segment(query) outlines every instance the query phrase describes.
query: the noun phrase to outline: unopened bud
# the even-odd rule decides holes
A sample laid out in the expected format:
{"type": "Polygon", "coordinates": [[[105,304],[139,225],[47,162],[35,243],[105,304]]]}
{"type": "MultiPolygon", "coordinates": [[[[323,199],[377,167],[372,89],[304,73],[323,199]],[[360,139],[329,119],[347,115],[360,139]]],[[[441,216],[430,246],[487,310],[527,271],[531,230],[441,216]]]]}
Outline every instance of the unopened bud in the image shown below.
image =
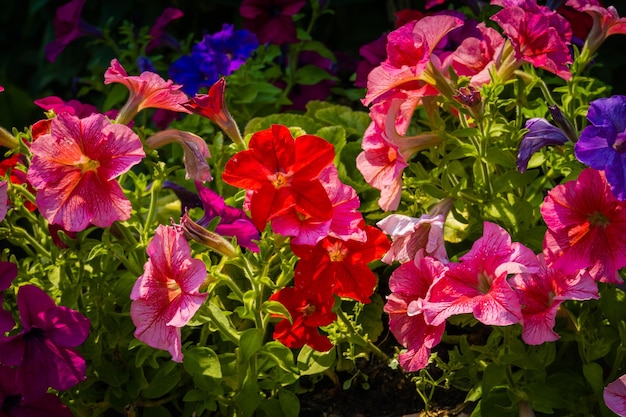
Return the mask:
{"type": "Polygon", "coordinates": [[[214,232],[210,231],[191,220],[187,214],[184,214],[181,220],[180,227],[185,237],[189,240],[193,240],[206,246],[228,257],[232,258],[237,256],[237,253],[234,247],[223,237],[214,232]]]}

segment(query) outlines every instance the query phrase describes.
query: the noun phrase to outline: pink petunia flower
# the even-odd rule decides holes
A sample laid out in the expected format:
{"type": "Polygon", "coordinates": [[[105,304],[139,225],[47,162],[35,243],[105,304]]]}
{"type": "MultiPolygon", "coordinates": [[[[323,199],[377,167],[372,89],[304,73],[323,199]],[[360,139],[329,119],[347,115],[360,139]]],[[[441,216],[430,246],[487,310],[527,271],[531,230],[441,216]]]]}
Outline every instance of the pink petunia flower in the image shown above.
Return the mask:
{"type": "Polygon", "coordinates": [[[443,233],[445,217],[441,214],[435,215],[425,214],[418,218],[413,218],[405,215],[397,214],[393,214],[376,223],[378,227],[392,238],[392,243],[391,248],[382,259],[383,262],[390,264],[396,261],[401,263],[405,263],[413,260],[420,249],[424,250],[424,255],[433,257],[441,262],[447,262],[448,258],[444,244],[443,233]]]}
{"type": "MultiPolygon", "coordinates": [[[[538,6],[534,0],[492,0],[492,4],[505,7],[491,17],[503,30],[513,47],[516,61],[503,64],[499,71],[504,78],[517,66],[523,61],[530,63],[536,67],[544,69],[553,73],[566,80],[572,77],[567,64],[571,63],[571,57],[568,46],[571,41],[572,34],[569,22],[558,14],[543,6],[538,6]]],[[[503,61],[508,54],[503,53],[503,61]]]]}
{"type": "Polygon", "coordinates": [[[146,144],[152,149],[157,149],[171,143],[178,143],[183,148],[184,154],[184,162],[186,170],[186,179],[193,178],[195,181],[204,182],[213,180],[207,160],[211,156],[205,140],[194,133],[183,131],[176,129],[168,129],[155,133],[146,140],[146,144]]]}
{"type": "Polygon", "coordinates": [[[423,306],[426,322],[432,325],[439,325],[452,315],[471,313],[483,324],[503,326],[517,323],[522,319],[521,306],[516,294],[507,281],[508,275],[522,273],[534,273],[538,271],[539,265],[535,254],[528,248],[517,242],[513,243],[507,231],[494,223],[485,222],[483,236],[475,241],[469,252],[459,258],[460,263],[448,263],[446,273],[435,281],[428,292],[423,306]]]}
{"type": "Polygon", "coordinates": [[[413,372],[423,368],[428,364],[431,349],[440,342],[445,328],[445,321],[437,325],[430,325],[426,323],[423,313],[417,308],[426,296],[430,287],[435,280],[445,272],[445,265],[433,258],[423,256],[423,250],[413,261],[402,264],[392,274],[389,281],[391,293],[388,297],[384,309],[389,315],[389,328],[396,338],[408,350],[399,355],[399,361],[405,371],[413,372]],[[414,311],[409,315],[409,305],[414,311]]]}
{"type": "Polygon", "coordinates": [[[126,172],[134,165],[140,162],[145,155],[141,141],[127,126],[112,123],[103,115],[97,114],[81,119],[68,113],[61,113],[51,122],[50,133],[40,136],[31,146],[33,156],[27,176],[27,181],[37,189],[37,205],[42,214],[49,223],[61,225],[67,231],[82,231],[91,223],[99,227],[109,227],[115,220],[127,220],[130,216],[131,206],[115,178],[126,172]]]}
{"type": "Polygon", "coordinates": [[[558,308],[566,300],[586,300],[599,298],[597,285],[587,271],[581,270],[573,274],[565,274],[560,270],[547,267],[543,256],[541,253],[538,257],[541,269],[536,274],[517,274],[510,281],[517,294],[522,305],[522,323],[523,327],[522,338],[525,343],[531,345],[537,345],[547,342],[558,340],[559,336],[553,329],[558,308]]]}
{"type": "Polygon", "coordinates": [[[483,23],[476,25],[481,36],[472,36],[465,38],[456,50],[451,54],[451,65],[458,75],[471,77],[470,86],[478,87],[491,82],[491,76],[490,71],[493,71],[498,55],[501,54],[504,44],[504,39],[495,29],[488,27],[483,23]]]}
{"type": "Polygon", "coordinates": [[[626,265],[626,202],[619,201],[612,193],[604,172],[588,168],[581,172],[577,180],[558,185],[549,192],[541,208],[541,212],[548,228],[543,243],[543,251],[548,265],[561,270],[565,273],[573,273],[580,269],[589,268],[589,272],[596,281],[611,283],[621,283],[622,279],[618,276],[618,270],[626,265]]]}
{"type": "Polygon", "coordinates": [[[626,375],[623,375],[607,385],[603,392],[603,398],[607,407],[616,414],[621,417],[626,417],[626,375]]]}
{"type": "Polygon", "coordinates": [[[112,83],[120,83],[126,86],[129,90],[130,94],[128,99],[118,116],[116,122],[122,124],[126,124],[130,122],[139,111],[148,108],[154,108],[186,113],[191,113],[181,105],[189,100],[186,94],[179,89],[183,86],[174,84],[171,80],[165,81],[162,77],[155,73],[147,71],[138,76],[129,76],[117,59],[113,59],[104,76],[104,83],[108,85],[112,83]]]}
{"type": "Polygon", "coordinates": [[[617,10],[613,5],[606,8],[602,6],[600,2],[596,0],[567,0],[566,5],[571,7],[577,11],[587,13],[592,19],[593,23],[590,31],[585,41],[585,47],[588,51],[589,57],[593,54],[609,36],[617,34],[626,34],[626,17],[620,17],[617,10]]]}
{"type": "Polygon", "coordinates": [[[86,362],[75,348],[80,345],[87,339],[90,321],[80,313],[64,306],[57,306],[52,298],[36,286],[24,285],[18,289],[17,301],[22,327],[21,333],[11,336],[0,336],[0,364],[18,367],[17,376],[17,384],[21,387],[24,399],[30,401],[42,397],[47,391],[48,387],[58,390],[66,390],[85,379],[86,362]]]}
{"type": "Polygon", "coordinates": [[[94,106],[90,104],[84,104],[77,100],[73,100],[65,101],[59,97],[55,96],[49,96],[34,101],[35,104],[44,110],[47,111],[53,110],[55,114],[66,112],[75,115],[80,118],[83,118],[95,113],[98,113],[98,109],[94,106]]]}
{"type": "Polygon", "coordinates": [[[57,57],[65,48],[70,43],[78,38],[85,36],[103,37],[102,31],[81,19],[82,10],[87,0],[73,0],[60,7],[56,11],[54,22],[55,32],[55,39],[45,46],[45,55],[47,60],[51,62],[55,61],[57,57]]]}
{"type": "Polygon", "coordinates": [[[206,267],[202,261],[191,257],[191,249],[181,232],[174,227],[159,225],[147,248],[149,259],[144,266],[144,274],[138,278],[131,292],[131,305],[130,314],[136,329],[134,334],[137,339],[156,349],[169,350],[173,360],[180,363],[183,358],[180,328],[186,325],[207,298],[207,294],[198,292],[207,275],[206,267]]]}

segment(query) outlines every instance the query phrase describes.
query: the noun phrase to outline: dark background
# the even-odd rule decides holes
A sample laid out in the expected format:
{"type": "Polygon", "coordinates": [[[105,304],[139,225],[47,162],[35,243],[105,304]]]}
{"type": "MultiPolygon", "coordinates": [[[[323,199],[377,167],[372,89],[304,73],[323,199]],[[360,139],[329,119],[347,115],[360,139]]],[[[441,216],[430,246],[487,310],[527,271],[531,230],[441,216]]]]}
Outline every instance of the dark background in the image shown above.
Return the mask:
{"type": "MultiPolygon", "coordinates": [[[[40,0],[18,1],[0,0],[0,84],[6,88],[0,95],[0,127],[21,129],[42,117],[42,111],[32,103],[34,99],[55,95],[67,100],[74,98],[77,91],[76,78],[91,75],[94,64],[105,68],[115,55],[111,49],[94,45],[90,38],[80,38],[71,43],[52,64],[44,58],[44,46],[54,38],[53,22],[56,9],[68,0],[40,0]]],[[[114,29],[124,20],[131,21],[138,27],[151,25],[167,6],[180,8],[186,16],[169,24],[166,30],[181,40],[193,35],[193,40],[199,40],[204,33],[212,33],[221,29],[223,23],[232,23],[241,28],[241,18],[238,12],[239,0],[87,0],[82,15],[83,20],[101,28],[109,21],[114,29]]],[[[323,42],[333,51],[339,51],[359,60],[358,50],[360,46],[377,38],[384,32],[393,28],[393,6],[398,9],[408,7],[423,10],[423,0],[329,0],[334,13],[322,17],[315,28],[314,38],[323,42]]],[[[603,66],[594,70],[594,75],[613,87],[612,94],[626,94],[626,35],[616,35],[609,38],[599,51],[599,60],[603,66]]],[[[615,1],[621,17],[626,15],[626,4],[622,1],[615,1]]]]}

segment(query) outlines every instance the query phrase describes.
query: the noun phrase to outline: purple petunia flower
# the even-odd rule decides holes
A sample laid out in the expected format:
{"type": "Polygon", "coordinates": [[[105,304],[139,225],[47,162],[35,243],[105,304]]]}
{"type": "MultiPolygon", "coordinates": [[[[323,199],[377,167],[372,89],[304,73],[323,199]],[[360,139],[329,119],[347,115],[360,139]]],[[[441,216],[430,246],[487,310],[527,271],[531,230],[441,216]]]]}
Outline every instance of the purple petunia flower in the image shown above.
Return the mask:
{"type": "Polygon", "coordinates": [[[80,313],[64,306],[57,306],[51,297],[38,287],[31,285],[24,285],[18,289],[17,302],[23,330],[15,336],[0,336],[0,362],[5,365],[18,367],[16,379],[18,386],[22,387],[24,401],[30,402],[42,397],[46,394],[48,387],[58,390],[69,389],[85,378],[86,362],[75,348],[84,342],[88,335],[90,321],[80,313]]]}
{"type": "Polygon", "coordinates": [[[233,24],[224,24],[222,30],[212,35],[207,35],[192,48],[191,54],[182,56],[172,64],[169,71],[172,79],[183,85],[182,90],[189,95],[194,95],[202,88],[210,88],[220,77],[229,75],[240,67],[252,54],[258,48],[258,41],[254,34],[244,29],[235,30],[233,24]]]}
{"type": "Polygon", "coordinates": [[[602,98],[591,102],[587,117],[591,124],[582,131],[579,141],[575,144],[575,155],[580,162],[598,170],[604,170],[612,192],[618,200],[626,200],[626,96],[615,95],[609,98],[602,98]]]}
{"type": "Polygon", "coordinates": [[[278,45],[289,43],[293,43],[297,41],[297,32],[294,23],[293,16],[301,10],[306,4],[306,0],[244,0],[241,4],[239,12],[244,19],[244,27],[255,33],[261,43],[270,43],[278,45]]]}
{"type": "Polygon", "coordinates": [[[55,394],[49,393],[45,394],[41,397],[30,401],[26,401],[22,398],[21,391],[21,387],[15,384],[17,370],[16,369],[0,365],[0,416],[5,417],[41,417],[45,416],[64,417],[72,417],[71,412],[60,400],[55,394]]]}
{"type": "Polygon", "coordinates": [[[545,118],[532,118],[527,121],[525,127],[529,132],[523,138],[520,145],[517,161],[517,169],[522,173],[526,171],[531,156],[542,148],[549,145],[562,145],[569,140],[563,131],[549,123],[545,118]]]}
{"type": "MultiPolygon", "coordinates": [[[[8,289],[17,275],[18,270],[16,265],[10,262],[0,262],[0,291],[4,291],[8,289]]],[[[0,336],[1,335],[11,330],[16,324],[10,312],[0,308],[0,336]]],[[[3,299],[3,294],[0,294],[0,307],[3,299]]]]}

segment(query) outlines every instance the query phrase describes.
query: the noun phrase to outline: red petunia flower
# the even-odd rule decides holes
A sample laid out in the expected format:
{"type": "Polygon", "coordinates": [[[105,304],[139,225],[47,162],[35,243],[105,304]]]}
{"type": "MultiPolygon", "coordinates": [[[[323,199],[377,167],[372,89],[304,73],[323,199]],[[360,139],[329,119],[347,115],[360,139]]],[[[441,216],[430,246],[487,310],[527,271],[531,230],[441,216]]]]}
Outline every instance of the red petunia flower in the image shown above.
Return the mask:
{"type": "Polygon", "coordinates": [[[316,136],[310,135],[299,136],[295,140],[287,128],[281,125],[274,125],[267,129],[256,133],[251,137],[248,150],[239,152],[226,163],[222,179],[230,185],[252,191],[249,206],[253,222],[259,230],[264,230],[268,221],[293,207],[304,216],[316,217],[322,220],[329,220],[332,214],[332,208],[328,193],[318,178],[321,172],[332,163],[334,156],[333,145],[316,136]]]}
{"type": "Polygon", "coordinates": [[[367,237],[365,242],[353,240],[343,240],[330,236],[319,241],[315,246],[291,245],[292,251],[301,258],[296,266],[294,282],[297,289],[317,294],[322,298],[331,299],[333,295],[350,298],[365,304],[370,302],[370,298],[376,285],[376,276],[367,265],[371,262],[379,259],[390,249],[390,243],[386,235],[373,226],[364,226],[367,237]]]}
{"type": "Polygon", "coordinates": [[[274,339],[291,348],[301,348],[305,344],[318,351],[329,351],[333,346],[329,339],[319,333],[318,327],[331,324],[336,318],[336,314],[331,311],[335,300],[323,300],[307,292],[291,287],[286,287],[271,296],[270,300],[280,302],[289,312],[291,316],[291,321],[285,318],[276,324],[273,335],[274,339]]]}
{"type": "Polygon", "coordinates": [[[306,0],[244,0],[240,7],[240,13],[244,20],[244,27],[257,35],[258,39],[260,43],[272,43],[278,45],[288,43],[293,43],[297,41],[297,35],[293,17],[306,4],[306,0]]]}

